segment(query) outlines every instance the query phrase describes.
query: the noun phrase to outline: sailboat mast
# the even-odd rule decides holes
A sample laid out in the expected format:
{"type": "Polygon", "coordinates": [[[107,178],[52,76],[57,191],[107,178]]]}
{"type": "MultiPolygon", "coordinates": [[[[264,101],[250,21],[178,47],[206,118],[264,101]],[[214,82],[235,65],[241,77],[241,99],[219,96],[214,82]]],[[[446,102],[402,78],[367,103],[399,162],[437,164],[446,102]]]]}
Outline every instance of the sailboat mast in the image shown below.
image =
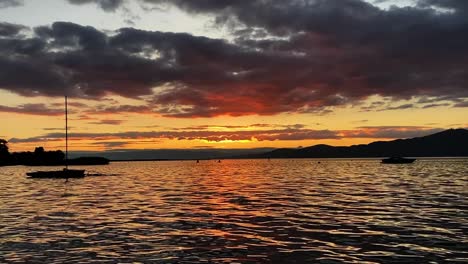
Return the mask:
{"type": "Polygon", "coordinates": [[[65,164],[67,170],[68,168],[68,113],[67,100],[67,96],[65,96],[65,121],[66,139],[66,147],[65,160],[65,164]]]}

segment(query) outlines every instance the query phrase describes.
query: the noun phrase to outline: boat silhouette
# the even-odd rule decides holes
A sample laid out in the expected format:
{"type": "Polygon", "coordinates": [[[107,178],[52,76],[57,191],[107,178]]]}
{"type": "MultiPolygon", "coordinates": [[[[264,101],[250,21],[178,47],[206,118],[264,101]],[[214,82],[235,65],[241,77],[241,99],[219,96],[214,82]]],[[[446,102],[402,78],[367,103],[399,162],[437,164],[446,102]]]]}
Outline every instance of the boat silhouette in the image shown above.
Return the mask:
{"type": "Polygon", "coordinates": [[[399,157],[389,157],[391,158],[382,159],[382,163],[389,164],[406,164],[413,163],[416,159],[407,158],[399,157]]]}
{"type": "Polygon", "coordinates": [[[65,179],[72,178],[81,178],[85,176],[85,170],[81,170],[71,169],[68,168],[68,113],[67,100],[67,96],[65,96],[65,132],[66,130],[65,137],[66,148],[65,157],[65,167],[63,170],[47,171],[42,171],[30,172],[26,173],[26,175],[32,178],[61,178],[65,179]]]}

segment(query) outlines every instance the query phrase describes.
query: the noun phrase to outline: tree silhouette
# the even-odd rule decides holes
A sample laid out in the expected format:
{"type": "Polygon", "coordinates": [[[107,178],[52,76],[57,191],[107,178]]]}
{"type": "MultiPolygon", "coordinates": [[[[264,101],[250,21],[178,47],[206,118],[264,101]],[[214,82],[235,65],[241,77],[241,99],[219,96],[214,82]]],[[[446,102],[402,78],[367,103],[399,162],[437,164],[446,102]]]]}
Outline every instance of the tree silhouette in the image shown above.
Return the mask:
{"type": "Polygon", "coordinates": [[[2,139],[0,139],[0,153],[2,153],[2,154],[6,152],[7,153],[8,153],[8,149],[9,149],[7,144],[9,143],[6,140],[2,139]]]}
{"type": "Polygon", "coordinates": [[[5,165],[9,163],[10,159],[10,155],[8,145],[7,146],[8,142],[6,140],[2,139],[0,139],[0,165],[5,165]]]}
{"type": "MultiPolygon", "coordinates": [[[[33,152],[29,151],[9,153],[8,143],[5,139],[0,139],[0,166],[20,165],[33,166],[56,166],[65,164],[65,155],[63,151],[59,150],[51,151],[47,151],[42,147],[36,147],[33,152]]],[[[109,160],[99,157],[80,157],[82,158],[74,159],[70,160],[70,164],[72,163],[75,165],[104,165],[109,163],[109,160]]]]}
{"type": "Polygon", "coordinates": [[[34,152],[36,156],[37,155],[43,155],[45,151],[43,147],[36,147],[34,152]]]}

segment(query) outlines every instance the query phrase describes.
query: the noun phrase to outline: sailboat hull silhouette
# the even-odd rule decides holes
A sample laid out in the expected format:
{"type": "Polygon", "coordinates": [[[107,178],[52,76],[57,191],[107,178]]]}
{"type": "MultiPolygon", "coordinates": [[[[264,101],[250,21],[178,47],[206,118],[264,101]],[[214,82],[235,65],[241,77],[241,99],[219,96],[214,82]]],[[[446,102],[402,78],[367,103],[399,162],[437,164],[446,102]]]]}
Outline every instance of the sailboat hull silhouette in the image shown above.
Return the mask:
{"type": "Polygon", "coordinates": [[[81,178],[85,176],[85,170],[76,170],[64,169],[61,171],[41,171],[33,172],[25,173],[32,178],[81,178]]]}

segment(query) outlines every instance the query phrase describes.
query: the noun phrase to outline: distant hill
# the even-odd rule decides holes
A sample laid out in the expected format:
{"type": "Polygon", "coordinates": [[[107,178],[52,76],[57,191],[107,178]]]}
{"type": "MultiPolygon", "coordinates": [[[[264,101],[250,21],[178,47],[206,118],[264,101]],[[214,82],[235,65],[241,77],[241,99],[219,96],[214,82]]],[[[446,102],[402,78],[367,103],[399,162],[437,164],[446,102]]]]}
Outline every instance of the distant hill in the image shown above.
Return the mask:
{"type": "Polygon", "coordinates": [[[391,141],[381,141],[375,142],[365,145],[355,145],[346,147],[340,146],[338,147],[326,145],[319,145],[298,149],[277,149],[269,152],[258,154],[246,155],[238,158],[345,158],[368,157],[389,157],[393,156],[418,157],[468,156],[468,130],[464,129],[450,129],[438,133],[422,137],[407,139],[399,139],[391,141]]]}

